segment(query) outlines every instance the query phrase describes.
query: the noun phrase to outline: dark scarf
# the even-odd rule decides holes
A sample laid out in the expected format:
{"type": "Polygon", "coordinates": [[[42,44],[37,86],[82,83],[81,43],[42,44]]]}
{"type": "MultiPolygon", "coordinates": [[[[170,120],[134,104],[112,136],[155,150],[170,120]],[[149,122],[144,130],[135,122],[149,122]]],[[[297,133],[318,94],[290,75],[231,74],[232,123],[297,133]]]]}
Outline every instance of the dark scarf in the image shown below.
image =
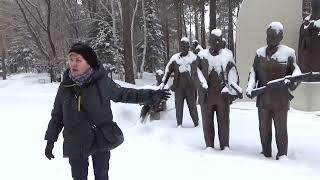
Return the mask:
{"type": "Polygon", "coordinates": [[[91,79],[94,72],[94,71],[91,67],[87,72],[81,75],[75,76],[74,77],[69,69],[69,74],[68,74],[71,80],[75,82],[76,84],[81,86],[82,85],[86,82],[91,79]]]}

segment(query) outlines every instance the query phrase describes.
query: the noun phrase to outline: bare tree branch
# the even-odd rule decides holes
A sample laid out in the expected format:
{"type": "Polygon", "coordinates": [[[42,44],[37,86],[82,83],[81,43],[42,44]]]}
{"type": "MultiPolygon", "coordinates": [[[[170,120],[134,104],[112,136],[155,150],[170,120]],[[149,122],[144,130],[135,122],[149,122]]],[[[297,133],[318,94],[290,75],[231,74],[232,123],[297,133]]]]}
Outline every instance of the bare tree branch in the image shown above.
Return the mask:
{"type": "Polygon", "coordinates": [[[28,0],[25,0],[26,2],[34,8],[35,8],[36,10],[37,6],[33,4],[33,3],[28,0]]]}
{"type": "Polygon", "coordinates": [[[120,21],[124,20],[123,19],[122,13],[122,9],[121,0],[116,0],[118,4],[118,8],[120,13],[120,21]]]}
{"type": "Polygon", "coordinates": [[[109,10],[105,5],[105,4],[102,3],[101,0],[98,0],[99,4],[100,3],[103,8],[109,15],[110,16],[112,17],[112,14],[109,10]]]}
{"type": "MultiPolygon", "coordinates": [[[[39,7],[35,5],[28,0],[24,0],[35,9],[40,19],[41,23],[45,26],[45,24],[41,14],[39,10],[39,7]]],[[[31,12],[30,14],[32,14],[31,12]]]]}
{"type": "Polygon", "coordinates": [[[51,25],[51,1],[49,0],[44,1],[46,2],[47,6],[48,13],[47,16],[47,28],[46,28],[47,30],[46,31],[48,35],[48,38],[49,42],[54,58],[55,59],[57,55],[55,46],[52,39],[50,27],[51,25]]]}
{"type": "MultiPolygon", "coordinates": [[[[91,10],[85,9],[84,11],[93,14],[91,15],[95,15],[97,17],[101,18],[101,21],[100,18],[99,21],[106,22],[108,22],[103,20],[104,19],[106,19],[98,13],[90,11],[91,10]]],[[[95,17],[90,17],[90,19],[94,20],[98,20],[99,19],[94,18],[95,17]]]]}
{"type": "MultiPolygon", "coordinates": [[[[73,12],[71,8],[67,5],[66,1],[62,1],[62,4],[64,9],[66,13],[66,15],[68,19],[69,23],[73,28],[75,32],[76,36],[76,38],[79,38],[79,31],[77,26],[76,19],[77,19],[75,14],[73,12]],[[69,21],[71,20],[72,22],[69,21]]],[[[76,6],[74,9],[76,10],[76,6]]]]}
{"type": "Polygon", "coordinates": [[[20,10],[26,23],[27,27],[29,31],[29,32],[33,38],[34,41],[38,47],[38,48],[42,54],[46,57],[46,58],[48,61],[50,57],[48,53],[44,50],[44,46],[42,44],[40,40],[37,36],[36,33],[32,27],[26,16],[25,12],[18,0],[15,0],[15,1],[19,7],[20,10]]]}
{"type": "MultiPolygon", "coordinates": [[[[39,21],[34,15],[29,8],[24,2],[23,0],[20,0],[24,7],[35,21],[36,21],[37,24],[39,24],[39,26],[45,30],[45,28],[46,30],[45,25],[43,21],[41,22],[39,22],[39,21]]],[[[36,7],[35,7],[36,9],[38,8],[36,7]]]]}

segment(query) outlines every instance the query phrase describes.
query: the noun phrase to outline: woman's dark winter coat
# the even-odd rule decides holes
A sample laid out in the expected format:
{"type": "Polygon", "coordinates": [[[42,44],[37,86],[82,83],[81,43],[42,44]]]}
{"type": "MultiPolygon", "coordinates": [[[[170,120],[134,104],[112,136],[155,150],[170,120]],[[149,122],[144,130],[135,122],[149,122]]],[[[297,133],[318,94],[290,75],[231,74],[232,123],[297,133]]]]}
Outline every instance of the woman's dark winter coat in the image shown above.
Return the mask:
{"type": "Polygon", "coordinates": [[[140,89],[140,90],[122,87],[109,78],[105,70],[101,67],[97,69],[89,80],[80,86],[71,80],[68,75],[69,69],[64,74],[63,80],[59,87],[55,100],[53,109],[51,115],[52,117],[49,123],[45,136],[45,140],[53,142],[57,141],[60,132],[63,128],[63,138],[64,136],[63,151],[64,157],[87,157],[97,150],[94,145],[94,136],[88,117],[98,126],[113,121],[112,111],[110,105],[110,101],[128,103],[151,103],[153,90],[140,89]]]}

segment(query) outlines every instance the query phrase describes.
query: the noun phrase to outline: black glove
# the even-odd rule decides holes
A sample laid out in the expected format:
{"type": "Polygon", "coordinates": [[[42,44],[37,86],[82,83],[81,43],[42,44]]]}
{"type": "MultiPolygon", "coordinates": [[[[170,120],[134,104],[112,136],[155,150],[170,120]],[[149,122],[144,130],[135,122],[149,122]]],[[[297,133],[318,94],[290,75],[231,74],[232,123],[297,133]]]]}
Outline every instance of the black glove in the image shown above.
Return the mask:
{"type": "Polygon", "coordinates": [[[50,160],[54,158],[55,158],[53,154],[52,153],[53,148],[54,146],[54,142],[50,141],[47,141],[47,144],[45,150],[45,156],[50,160]]]}
{"type": "Polygon", "coordinates": [[[223,92],[221,93],[223,98],[224,98],[227,103],[228,101],[228,104],[232,104],[237,98],[237,96],[235,95],[230,94],[227,92],[223,92]]]}
{"type": "Polygon", "coordinates": [[[310,35],[318,35],[319,31],[319,28],[315,26],[314,22],[311,22],[307,29],[307,31],[308,31],[310,35]]]}
{"type": "Polygon", "coordinates": [[[287,87],[288,88],[292,91],[293,91],[297,88],[300,83],[301,82],[294,82],[294,83],[290,81],[288,81],[285,83],[287,87]]]}
{"type": "Polygon", "coordinates": [[[159,104],[163,101],[165,101],[169,98],[170,98],[171,93],[170,93],[168,89],[158,89],[160,90],[153,91],[152,94],[151,98],[153,103],[155,104],[159,104]]]}
{"type": "Polygon", "coordinates": [[[246,92],[246,96],[251,99],[253,99],[252,95],[250,94],[252,93],[246,92]]]}
{"type": "Polygon", "coordinates": [[[194,52],[194,54],[198,54],[200,51],[200,49],[196,49],[192,52],[194,52]]]}
{"type": "Polygon", "coordinates": [[[229,93],[227,92],[221,92],[221,95],[225,98],[229,98],[229,93]]]}

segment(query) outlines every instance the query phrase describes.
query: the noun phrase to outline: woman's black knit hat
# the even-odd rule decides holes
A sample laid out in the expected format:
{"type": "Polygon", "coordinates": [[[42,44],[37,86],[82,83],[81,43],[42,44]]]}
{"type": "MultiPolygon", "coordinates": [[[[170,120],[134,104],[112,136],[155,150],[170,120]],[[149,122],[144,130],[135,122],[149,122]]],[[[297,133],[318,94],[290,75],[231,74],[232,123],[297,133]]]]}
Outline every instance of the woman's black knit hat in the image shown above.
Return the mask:
{"type": "Polygon", "coordinates": [[[96,54],[94,50],[87,44],[80,42],[79,42],[72,45],[69,51],[69,53],[73,52],[79,54],[81,54],[83,57],[92,68],[98,68],[99,66],[99,62],[96,54]]]}

